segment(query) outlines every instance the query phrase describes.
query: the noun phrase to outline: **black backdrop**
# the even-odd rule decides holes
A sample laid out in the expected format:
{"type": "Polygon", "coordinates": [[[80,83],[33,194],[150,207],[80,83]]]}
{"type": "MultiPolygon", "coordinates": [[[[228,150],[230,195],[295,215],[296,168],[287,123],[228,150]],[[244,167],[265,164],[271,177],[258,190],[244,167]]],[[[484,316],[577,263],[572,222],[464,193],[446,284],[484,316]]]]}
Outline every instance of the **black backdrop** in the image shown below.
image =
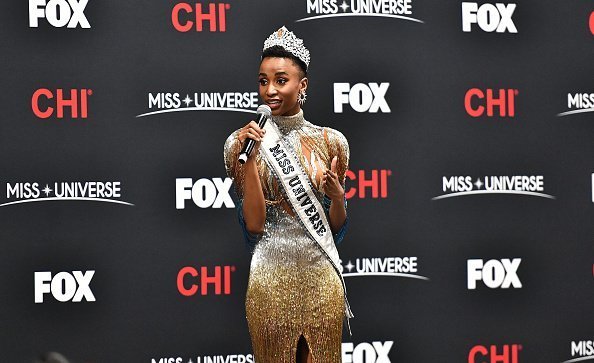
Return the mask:
{"type": "MultiPolygon", "coordinates": [[[[350,142],[352,175],[386,171],[386,195],[373,199],[370,187],[349,200],[350,229],[339,248],[344,264],[376,258],[417,257],[417,275],[350,276],[346,278],[355,319],[351,320],[353,336],[344,335],[344,362],[473,362],[496,362],[491,354],[471,353],[475,346],[495,347],[499,352],[519,344],[518,362],[562,362],[594,355],[587,347],[594,339],[593,222],[594,125],[591,112],[560,113],[577,109],[568,105],[568,94],[593,94],[594,31],[588,23],[594,1],[518,1],[512,19],[519,32],[486,32],[474,23],[471,32],[462,32],[461,1],[412,0],[410,18],[367,16],[308,18],[307,1],[227,1],[226,29],[180,32],[172,25],[172,10],[180,1],[89,1],[84,12],[92,28],[54,28],[42,17],[37,28],[29,26],[29,4],[25,0],[0,3],[3,95],[0,99],[1,265],[0,340],[6,362],[31,362],[43,352],[59,351],[73,362],[239,362],[252,359],[243,303],[250,261],[233,208],[201,208],[186,199],[184,209],[176,209],[176,178],[206,179],[225,178],[221,148],[227,136],[253,118],[250,113],[219,110],[147,113],[164,109],[149,105],[149,94],[179,93],[181,99],[195,93],[256,92],[259,57],[263,40],[283,24],[303,38],[312,55],[305,115],[310,122],[341,130],[350,142]],[[7,204],[29,198],[7,194],[19,183],[39,183],[39,190],[58,182],[121,182],[121,197],[111,199],[134,205],[94,200],[44,200],[7,204]],[[543,175],[543,195],[500,193],[453,195],[444,188],[444,177],[469,176],[474,184],[478,177],[543,175]],[[34,272],[95,271],[90,287],[97,301],[61,302],[45,293],[43,303],[35,303],[34,272]],[[391,112],[356,112],[346,103],[343,113],[334,113],[333,83],[390,83],[385,98],[391,112]],[[522,259],[517,272],[522,288],[489,288],[479,281],[475,290],[467,289],[467,260],[522,259]],[[176,283],[179,271],[187,265],[214,275],[216,266],[233,266],[230,293],[182,296],[176,283]],[[467,90],[516,89],[514,117],[470,117],[463,104],[467,90]],[[64,117],[39,118],[32,109],[32,97],[38,89],[47,89],[55,98],[40,97],[39,108],[55,107],[56,90],[89,89],[87,118],[73,117],[67,107],[64,117]],[[389,358],[377,358],[372,342],[389,348],[389,358]]],[[[347,189],[360,187],[359,179],[347,181],[347,189]]],[[[200,279],[184,276],[185,287],[200,279]]],[[[475,97],[471,106],[485,105],[475,97]]],[[[181,22],[192,19],[182,11],[181,22]]]]}

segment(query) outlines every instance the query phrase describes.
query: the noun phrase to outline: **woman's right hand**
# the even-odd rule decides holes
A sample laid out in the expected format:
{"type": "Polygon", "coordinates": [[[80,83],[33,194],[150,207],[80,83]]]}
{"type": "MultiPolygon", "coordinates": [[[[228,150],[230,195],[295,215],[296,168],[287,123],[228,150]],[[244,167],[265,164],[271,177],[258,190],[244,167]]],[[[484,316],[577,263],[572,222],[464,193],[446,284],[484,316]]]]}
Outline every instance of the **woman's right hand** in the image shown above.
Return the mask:
{"type": "Polygon", "coordinates": [[[258,154],[261,140],[265,134],[265,130],[260,128],[256,122],[252,120],[249,123],[239,130],[238,136],[238,140],[242,143],[242,147],[247,137],[257,142],[256,143],[248,161],[254,157],[258,154]]]}

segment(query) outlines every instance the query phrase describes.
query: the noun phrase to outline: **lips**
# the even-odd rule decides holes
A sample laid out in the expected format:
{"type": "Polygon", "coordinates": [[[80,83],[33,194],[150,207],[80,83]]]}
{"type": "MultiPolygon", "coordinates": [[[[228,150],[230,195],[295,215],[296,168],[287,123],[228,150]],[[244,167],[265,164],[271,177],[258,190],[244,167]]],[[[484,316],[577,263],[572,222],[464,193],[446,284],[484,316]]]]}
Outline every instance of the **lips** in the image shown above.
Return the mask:
{"type": "Polygon", "coordinates": [[[270,107],[271,109],[275,109],[279,108],[282,102],[281,100],[277,99],[270,99],[272,100],[267,100],[266,102],[270,107]]]}

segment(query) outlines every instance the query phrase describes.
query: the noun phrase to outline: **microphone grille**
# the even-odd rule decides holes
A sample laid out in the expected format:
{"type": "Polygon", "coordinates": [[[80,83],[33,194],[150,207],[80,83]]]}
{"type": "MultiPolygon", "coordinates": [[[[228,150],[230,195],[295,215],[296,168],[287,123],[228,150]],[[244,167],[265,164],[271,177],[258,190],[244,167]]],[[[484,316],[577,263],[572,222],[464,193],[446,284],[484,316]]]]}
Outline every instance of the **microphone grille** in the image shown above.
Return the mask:
{"type": "Polygon", "coordinates": [[[268,105],[262,104],[264,105],[259,105],[259,107],[257,109],[257,113],[261,113],[266,115],[267,117],[271,117],[272,112],[270,107],[268,105]]]}

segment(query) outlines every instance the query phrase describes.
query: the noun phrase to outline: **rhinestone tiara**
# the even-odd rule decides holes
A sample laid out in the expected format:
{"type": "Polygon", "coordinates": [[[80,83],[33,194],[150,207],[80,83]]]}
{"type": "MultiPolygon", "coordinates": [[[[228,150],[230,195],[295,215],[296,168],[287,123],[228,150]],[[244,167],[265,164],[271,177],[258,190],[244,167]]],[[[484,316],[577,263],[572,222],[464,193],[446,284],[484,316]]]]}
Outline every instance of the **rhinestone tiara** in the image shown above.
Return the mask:
{"type": "Polygon", "coordinates": [[[306,68],[310,67],[309,66],[310,58],[310,54],[307,48],[303,44],[303,40],[296,37],[294,33],[290,31],[284,26],[283,26],[268,37],[264,43],[263,51],[271,47],[276,45],[280,46],[295,56],[306,64],[306,68]]]}

